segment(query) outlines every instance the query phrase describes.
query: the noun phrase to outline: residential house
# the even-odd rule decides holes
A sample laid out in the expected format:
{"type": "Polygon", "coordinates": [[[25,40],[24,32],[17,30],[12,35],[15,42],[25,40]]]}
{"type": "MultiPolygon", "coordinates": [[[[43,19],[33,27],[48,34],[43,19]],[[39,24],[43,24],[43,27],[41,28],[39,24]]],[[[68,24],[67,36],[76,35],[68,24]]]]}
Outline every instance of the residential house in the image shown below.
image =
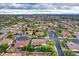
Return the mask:
{"type": "Polygon", "coordinates": [[[0,40],[0,45],[6,43],[8,43],[8,45],[11,45],[13,41],[12,39],[6,38],[2,38],[4,39],[0,40]]]}
{"type": "Polygon", "coordinates": [[[71,33],[67,31],[65,31],[61,34],[64,36],[71,36],[71,33]]]}
{"type": "Polygon", "coordinates": [[[31,45],[36,46],[43,45],[44,44],[48,44],[46,43],[50,41],[50,39],[32,39],[31,44],[31,45]]]}
{"type": "Polygon", "coordinates": [[[18,41],[15,43],[15,47],[20,47],[27,46],[30,42],[30,40],[27,40],[23,41],[18,41]]]}
{"type": "Polygon", "coordinates": [[[30,39],[26,36],[19,36],[21,37],[17,37],[16,40],[15,46],[16,48],[28,45],[30,43],[30,39]]]}
{"type": "Polygon", "coordinates": [[[39,36],[43,36],[44,34],[44,32],[36,32],[35,35],[39,36]]]}
{"type": "Polygon", "coordinates": [[[66,44],[68,48],[72,51],[74,51],[79,52],[79,44],[77,44],[73,42],[68,41],[66,44]]]}

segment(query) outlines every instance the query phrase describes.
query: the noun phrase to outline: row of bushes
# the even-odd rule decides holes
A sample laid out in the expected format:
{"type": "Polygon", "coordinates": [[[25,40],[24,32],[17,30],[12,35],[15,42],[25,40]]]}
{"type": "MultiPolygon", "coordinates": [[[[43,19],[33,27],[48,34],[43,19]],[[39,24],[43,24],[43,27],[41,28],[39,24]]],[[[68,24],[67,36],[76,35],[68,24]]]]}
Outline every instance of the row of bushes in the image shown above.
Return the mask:
{"type": "Polygon", "coordinates": [[[23,52],[24,51],[33,52],[35,51],[40,52],[51,52],[52,55],[55,56],[57,55],[57,53],[54,47],[54,44],[56,43],[52,42],[48,42],[48,44],[46,45],[42,45],[35,48],[36,47],[34,47],[30,44],[27,46],[22,47],[23,52]]]}

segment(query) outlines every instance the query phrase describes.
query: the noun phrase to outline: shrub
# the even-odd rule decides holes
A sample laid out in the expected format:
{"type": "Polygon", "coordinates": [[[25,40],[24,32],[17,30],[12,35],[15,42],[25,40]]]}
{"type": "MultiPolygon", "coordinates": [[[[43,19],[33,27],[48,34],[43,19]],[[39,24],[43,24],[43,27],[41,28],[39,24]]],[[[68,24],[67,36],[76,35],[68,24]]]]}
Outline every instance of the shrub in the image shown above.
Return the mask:
{"type": "Polygon", "coordinates": [[[0,47],[0,52],[5,52],[8,47],[9,47],[7,43],[3,44],[1,44],[0,47]]]}
{"type": "Polygon", "coordinates": [[[25,51],[33,52],[34,51],[34,47],[30,44],[27,46],[22,47],[22,50],[25,51]]]}
{"type": "Polygon", "coordinates": [[[73,52],[69,50],[65,50],[64,52],[65,56],[74,56],[77,55],[73,52]]]}

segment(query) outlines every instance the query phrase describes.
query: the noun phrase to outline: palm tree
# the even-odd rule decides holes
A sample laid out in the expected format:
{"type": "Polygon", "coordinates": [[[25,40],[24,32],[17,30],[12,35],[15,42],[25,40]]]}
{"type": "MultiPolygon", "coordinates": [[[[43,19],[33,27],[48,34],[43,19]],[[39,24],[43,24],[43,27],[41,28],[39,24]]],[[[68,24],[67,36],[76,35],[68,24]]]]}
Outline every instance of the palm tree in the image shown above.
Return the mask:
{"type": "Polygon", "coordinates": [[[13,40],[12,44],[11,45],[11,46],[15,46],[14,45],[16,42],[16,37],[12,32],[8,32],[7,34],[7,38],[9,38],[13,40]]]}
{"type": "Polygon", "coordinates": [[[12,32],[8,32],[6,36],[8,36],[6,37],[14,40],[15,40],[15,36],[12,32]]]}

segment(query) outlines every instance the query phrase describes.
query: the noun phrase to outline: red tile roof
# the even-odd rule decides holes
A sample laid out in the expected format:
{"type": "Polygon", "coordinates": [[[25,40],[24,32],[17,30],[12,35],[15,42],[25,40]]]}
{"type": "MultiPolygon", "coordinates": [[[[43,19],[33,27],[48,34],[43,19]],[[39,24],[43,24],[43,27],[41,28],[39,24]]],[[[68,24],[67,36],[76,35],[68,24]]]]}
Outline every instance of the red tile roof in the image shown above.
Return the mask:
{"type": "Polygon", "coordinates": [[[76,44],[72,42],[67,42],[66,44],[69,49],[73,51],[79,51],[79,44],[76,44]]]}
{"type": "Polygon", "coordinates": [[[24,46],[29,44],[30,40],[25,40],[27,41],[17,41],[15,44],[16,47],[24,46]]]}
{"type": "Polygon", "coordinates": [[[70,32],[66,31],[62,33],[64,34],[62,35],[66,36],[70,36],[71,35],[70,32]]]}

